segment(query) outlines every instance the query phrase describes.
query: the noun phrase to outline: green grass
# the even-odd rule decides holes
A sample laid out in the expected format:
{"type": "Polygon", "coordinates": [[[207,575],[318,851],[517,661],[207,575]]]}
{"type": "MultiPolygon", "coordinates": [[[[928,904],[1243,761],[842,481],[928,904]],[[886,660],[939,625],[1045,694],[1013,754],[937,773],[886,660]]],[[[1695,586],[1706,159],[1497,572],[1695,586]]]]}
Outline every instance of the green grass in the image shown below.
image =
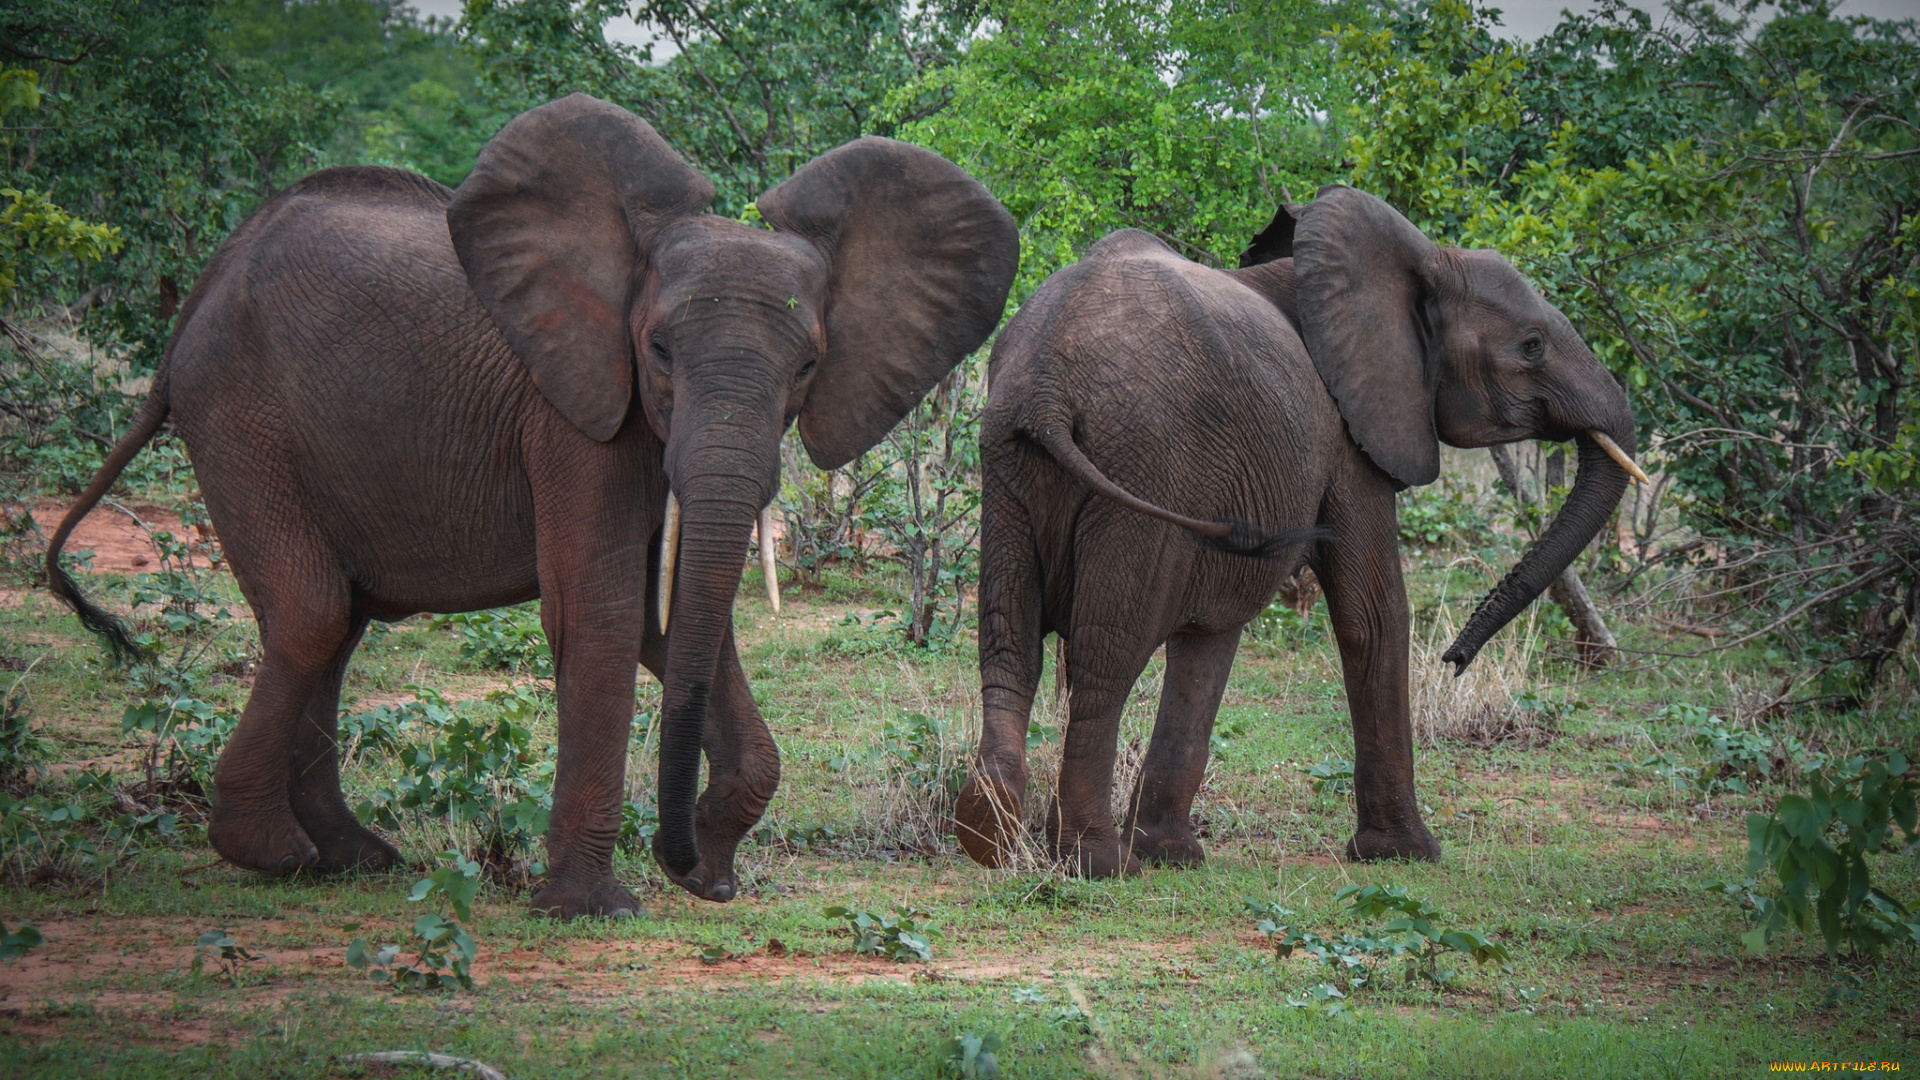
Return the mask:
{"type": "MultiPolygon", "coordinates": [[[[785,776],[759,841],[742,849],[742,899],[707,905],[666,886],[644,858],[623,857],[618,869],[649,909],[643,920],[557,923],[528,915],[525,895],[489,885],[469,926],[480,945],[473,992],[394,994],[342,964],[349,940],[399,941],[423,907],[405,899],[418,871],[340,880],[264,879],[215,862],[200,833],[149,845],[102,871],[38,882],[0,881],[0,919],[39,925],[48,943],[0,969],[0,1073],[9,1076],[391,1076],[343,1060],[354,1052],[423,1048],[487,1061],[515,1077],[710,1076],[936,1077],[936,1046],[959,1032],[999,1033],[1010,1077],[1752,1076],[1773,1060],[1920,1059],[1920,963],[1911,951],[1843,969],[1865,976],[1859,1000],[1825,1004],[1834,975],[1817,944],[1793,935],[1763,959],[1742,955],[1740,912],[1700,882],[1743,875],[1745,812],[1771,805],[1784,788],[1701,801],[1617,766],[1661,748],[1690,761],[1700,755],[1658,710],[1676,700],[1731,710],[1736,694],[1780,680],[1776,662],[1757,652],[1700,661],[1652,661],[1589,678],[1544,660],[1527,677],[1541,694],[1581,703],[1545,746],[1441,744],[1419,755],[1420,793],[1447,857],[1438,865],[1353,865],[1336,859],[1353,827],[1351,796],[1310,791],[1304,766],[1352,752],[1335,656],[1324,642],[1253,641],[1242,650],[1220,719],[1227,736],[1196,808],[1211,856],[1206,867],[1107,883],[982,871],[957,854],[924,800],[905,799],[884,758],[867,760],[887,722],[927,714],[970,739],[978,702],[970,639],[954,652],[913,653],[845,617],[889,606],[896,579],[880,570],[766,610],[756,572],[743,583],[737,618],[749,680],[781,744],[785,776]],[[1316,934],[1360,929],[1332,899],[1343,884],[1400,884],[1444,909],[1446,925],[1489,933],[1512,951],[1510,965],[1471,968],[1444,991],[1389,980],[1353,993],[1348,1013],[1331,1019],[1286,1001],[1334,974],[1302,957],[1277,962],[1242,898],[1279,901],[1316,934]],[[848,931],[821,911],[834,904],[877,911],[920,905],[942,925],[931,965],[853,955],[848,931]],[[231,980],[190,971],[194,939],[219,927],[264,957],[231,980]],[[1092,1022],[1052,1022],[1078,996],[1092,1022]]],[[[45,594],[15,589],[0,596],[0,653],[36,664],[21,682],[32,714],[57,754],[42,791],[65,792],[78,762],[131,769],[135,751],[117,723],[137,689],[45,594]]],[[[460,659],[457,637],[413,619],[361,647],[346,692],[362,703],[404,700],[416,682],[468,700],[511,680],[460,659]]],[[[1790,716],[1769,722],[1835,750],[1915,743],[1912,703],[1893,696],[1865,717],[1790,716]]],[[[1412,579],[1424,623],[1444,601],[1457,623],[1484,581],[1443,557],[1417,556],[1412,579]]],[[[249,623],[238,621],[209,653],[194,693],[229,708],[244,703],[249,623]]],[[[1122,744],[1146,739],[1159,682],[1156,660],[1127,709],[1122,744]]],[[[1875,863],[1876,879],[1897,897],[1920,902],[1917,860],[1892,856],[1875,863]]],[[[419,820],[398,839],[422,861],[450,842],[444,823],[419,820]]],[[[350,796],[391,778],[398,765],[377,758],[349,771],[350,796]]],[[[1657,628],[1624,626],[1629,645],[1666,643],[1657,628]]],[[[633,761],[635,791],[649,791],[652,762],[633,761]]],[[[635,707],[657,703],[658,685],[643,679],[635,707]]],[[[550,710],[535,734],[552,739],[550,710]]]]}

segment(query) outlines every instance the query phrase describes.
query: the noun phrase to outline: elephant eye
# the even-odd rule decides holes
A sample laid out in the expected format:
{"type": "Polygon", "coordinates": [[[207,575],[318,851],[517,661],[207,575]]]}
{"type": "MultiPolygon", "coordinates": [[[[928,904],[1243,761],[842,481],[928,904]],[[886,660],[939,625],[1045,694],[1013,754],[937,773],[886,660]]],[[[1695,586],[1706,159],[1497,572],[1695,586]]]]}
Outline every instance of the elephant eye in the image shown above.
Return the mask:
{"type": "Polygon", "coordinates": [[[813,358],[809,358],[798,370],[795,375],[793,381],[797,384],[808,378],[815,370],[817,366],[817,361],[813,358]]]}
{"type": "Polygon", "coordinates": [[[1529,336],[1523,341],[1522,346],[1523,357],[1530,362],[1538,362],[1544,354],[1544,342],[1539,336],[1529,336]]]}
{"type": "Polygon", "coordinates": [[[671,357],[664,338],[655,337],[649,340],[649,348],[656,363],[663,368],[671,368],[671,357]]]}

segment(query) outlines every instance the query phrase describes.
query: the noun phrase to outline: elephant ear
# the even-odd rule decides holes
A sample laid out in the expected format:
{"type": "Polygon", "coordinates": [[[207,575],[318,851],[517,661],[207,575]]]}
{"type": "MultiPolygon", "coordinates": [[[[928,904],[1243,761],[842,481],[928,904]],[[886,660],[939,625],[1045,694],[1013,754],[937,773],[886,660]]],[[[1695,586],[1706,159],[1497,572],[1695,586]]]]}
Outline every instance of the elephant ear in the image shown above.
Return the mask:
{"type": "Polygon", "coordinates": [[[1426,299],[1439,249],[1399,213],[1377,197],[1340,185],[1327,185],[1301,213],[1293,241],[1303,339],[1355,442],[1376,465],[1403,486],[1427,485],[1439,476],[1439,449],[1433,414],[1438,367],[1427,356],[1431,311],[1426,299]]]}
{"type": "Polygon", "coordinates": [[[633,361],[629,316],[633,295],[654,237],[672,220],[702,211],[715,197],[711,182],[687,165],[642,119],[615,105],[580,93],[525,112],[506,125],[480,152],[474,170],[458,188],[447,211],[449,230],[468,282],[545,397],[573,424],[595,440],[606,441],[619,431],[632,395],[633,361]]]}
{"type": "Polygon", "coordinates": [[[1010,215],[984,187],[960,168],[926,149],[878,137],[865,137],[821,155],[758,199],[759,213],[776,228],[802,236],[820,250],[829,267],[825,320],[825,349],[798,420],[800,434],[814,463],[825,470],[839,467],[877,443],[958,362],[985,341],[999,321],[1018,265],[1018,231],[1010,215]]]}
{"type": "Polygon", "coordinates": [[[1293,257],[1294,240],[1299,216],[1303,208],[1298,204],[1283,202],[1267,226],[1253,238],[1248,247],[1240,256],[1239,267],[1243,269],[1282,259],[1293,257]]]}

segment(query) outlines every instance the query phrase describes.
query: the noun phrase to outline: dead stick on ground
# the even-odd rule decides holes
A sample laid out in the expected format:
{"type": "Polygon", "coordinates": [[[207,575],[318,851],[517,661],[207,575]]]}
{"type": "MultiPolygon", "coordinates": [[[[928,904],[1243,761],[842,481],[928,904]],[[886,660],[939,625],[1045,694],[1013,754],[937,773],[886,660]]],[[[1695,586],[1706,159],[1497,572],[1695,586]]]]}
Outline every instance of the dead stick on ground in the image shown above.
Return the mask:
{"type": "Polygon", "coordinates": [[[473,1060],[435,1053],[416,1051],[389,1051],[346,1055],[341,1060],[347,1062],[418,1065],[440,1068],[449,1068],[469,1073],[484,1080],[507,1080],[505,1074],[492,1066],[473,1060]]]}

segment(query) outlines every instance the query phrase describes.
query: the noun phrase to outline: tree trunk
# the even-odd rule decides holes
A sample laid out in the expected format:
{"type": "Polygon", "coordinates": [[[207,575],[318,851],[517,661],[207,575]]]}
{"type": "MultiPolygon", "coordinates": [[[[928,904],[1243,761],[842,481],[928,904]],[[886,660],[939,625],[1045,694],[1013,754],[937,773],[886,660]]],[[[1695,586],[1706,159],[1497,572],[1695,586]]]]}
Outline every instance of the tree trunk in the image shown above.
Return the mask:
{"type": "MultiPolygon", "coordinates": [[[[1617,654],[1617,642],[1591,598],[1574,566],[1570,564],[1549,584],[1548,593],[1561,608],[1575,628],[1580,661],[1585,666],[1593,668],[1605,667],[1617,654]]],[[[1564,485],[1565,467],[1564,449],[1556,448],[1547,458],[1542,490],[1537,498],[1529,491],[1506,445],[1488,447],[1503,483],[1514,497],[1523,502],[1539,502],[1545,514],[1551,488],[1564,485]]]]}

